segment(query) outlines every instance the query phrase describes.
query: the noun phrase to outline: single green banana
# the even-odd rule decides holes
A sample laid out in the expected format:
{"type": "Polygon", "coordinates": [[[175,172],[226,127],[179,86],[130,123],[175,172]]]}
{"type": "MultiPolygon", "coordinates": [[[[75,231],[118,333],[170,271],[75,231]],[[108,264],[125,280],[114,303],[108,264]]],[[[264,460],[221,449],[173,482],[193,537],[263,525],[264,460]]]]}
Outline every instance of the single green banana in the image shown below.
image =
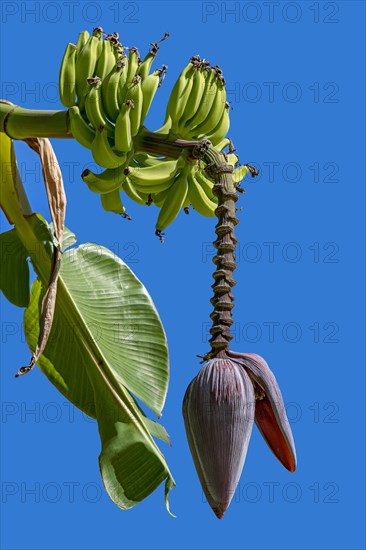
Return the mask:
{"type": "Polygon", "coordinates": [[[206,70],[205,85],[201,99],[200,104],[195,114],[187,123],[191,129],[199,125],[205,121],[209,115],[216,93],[217,89],[217,85],[216,81],[217,79],[216,70],[212,69],[206,70]]]}
{"type": "Polygon", "coordinates": [[[120,57],[123,57],[123,61],[125,66],[122,72],[119,80],[118,89],[118,99],[119,105],[122,105],[125,101],[127,90],[127,80],[128,66],[129,62],[128,61],[128,57],[124,55],[120,57]]]}
{"type": "Polygon", "coordinates": [[[189,173],[188,178],[188,194],[192,207],[200,214],[207,217],[212,217],[215,215],[215,211],[217,207],[217,204],[210,200],[206,194],[203,189],[197,181],[192,173],[189,173]]]}
{"type": "MultiPolygon", "coordinates": [[[[206,120],[192,130],[192,138],[197,139],[204,137],[213,132],[216,127],[219,123],[222,117],[223,113],[226,109],[226,91],[224,83],[220,80],[216,78],[217,89],[213,103],[206,119],[206,120]]],[[[223,135],[219,141],[224,137],[223,135]]]]}
{"type": "Polygon", "coordinates": [[[236,154],[232,153],[231,153],[227,155],[226,154],[226,159],[228,164],[232,165],[234,168],[237,163],[238,163],[239,159],[239,158],[236,154]]]}
{"type": "Polygon", "coordinates": [[[198,170],[194,173],[194,177],[196,181],[200,186],[210,201],[211,200],[217,203],[217,198],[213,193],[213,189],[214,183],[205,176],[204,173],[199,170],[198,170]]]}
{"type": "Polygon", "coordinates": [[[95,132],[93,128],[89,125],[81,115],[79,108],[77,106],[73,106],[68,109],[68,114],[70,122],[70,129],[73,136],[81,145],[87,148],[91,149],[93,141],[95,137],[95,132]]]}
{"type": "Polygon", "coordinates": [[[157,54],[159,48],[159,44],[164,41],[170,36],[170,32],[166,32],[163,37],[159,40],[150,44],[152,46],[147,54],[140,64],[138,69],[138,73],[143,80],[146,79],[150,71],[153,62],[157,54]]]}
{"type": "Polygon", "coordinates": [[[162,126],[158,129],[153,132],[156,134],[161,134],[159,135],[169,134],[172,124],[171,118],[170,115],[166,114],[166,117],[162,126]]]}
{"type": "Polygon", "coordinates": [[[135,182],[133,182],[133,184],[135,188],[139,193],[151,195],[155,195],[169,188],[173,183],[176,177],[175,173],[170,180],[165,180],[162,182],[153,182],[149,185],[148,186],[144,185],[142,186],[135,182]]]}
{"type": "Polygon", "coordinates": [[[219,143],[215,146],[215,150],[216,149],[221,152],[226,147],[229,145],[231,145],[231,141],[230,139],[226,137],[219,143]]]}
{"type": "MultiPolygon", "coordinates": [[[[168,187],[168,188],[158,193],[152,195],[153,205],[154,203],[157,207],[161,208],[163,204],[171,186],[168,187]]],[[[174,180],[173,179],[172,182],[172,186],[174,182],[174,180]]]]}
{"type": "Polygon", "coordinates": [[[119,83],[122,73],[125,69],[125,65],[122,56],[114,66],[104,80],[102,84],[102,95],[103,105],[106,113],[109,119],[113,122],[115,122],[120,110],[120,106],[118,98],[119,83]]]}
{"type": "Polygon", "coordinates": [[[119,155],[114,152],[108,139],[106,127],[100,125],[96,131],[96,133],[91,148],[93,158],[97,164],[105,168],[116,168],[126,163],[126,155],[119,155]]]}
{"type": "Polygon", "coordinates": [[[187,196],[188,190],[187,170],[183,170],[177,177],[169,190],[161,208],[156,224],[156,234],[161,238],[161,232],[172,223],[179,213],[182,208],[187,196]]]}
{"type": "Polygon", "coordinates": [[[191,60],[181,73],[176,82],[170,95],[167,108],[165,120],[166,122],[170,116],[172,122],[178,121],[184,109],[184,104],[182,107],[181,97],[187,84],[187,75],[192,69],[192,65],[191,60]]]}
{"type": "Polygon", "coordinates": [[[119,190],[114,190],[109,193],[101,194],[100,198],[102,206],[105,211],[114,213],[119,214],[128,219],[131,219],[127,214],[124,206],[122,202],[119,190]]]}
{"type": "Polygon", "coordinates": [[[141,118],[142,124],[149,110],[154,97],[157,90],[159,86],[162,73],[162,70],[156,70],[151,74],[149,75],[142,81],[141,88],[143,96],[143,104],[142,109],[141,118]]]}
{"type": "Polygon", "coordinates": [[[249,169],[247,165],[241,165],[232,172],[232,177],[235,184],[239,184],[249,171],[249,169]]]}
{"type": "Polygon", "coordinates": [[[149,200],[149,194],[144,193],[140,193],[134,186],[128,177],[126,177],[125,181],[124,181],[122,189],[127,195],[130,199],[139,204],[144,205],[148,205],[150,201],[149,200]]]}
{"type": "Polygon", "coordinates": [[[113,169],[107,169],[101,173],[95,173],[88,169],[84,170],[81,176],[83,180],[88,186],[91,191],[99,194],[103,194],[111,192],[122,187],[126,179],[124,172],[125,168],[121,166],[113,169]]]}
{"type": "Polygon", "coordinates": [[[157,157],[144,152],[139,152],[134,155],[134,159],[136,163],[136,166],[143,167],[152,166],[168,160],[166,157],[160,158],[162,157],[157,157]]]}
{"type": "Polygon", "coordinates": [[[115,39],[112,34],[112,38],[111,40],[114,52],[115,60],[116,63],[121,57],[125,59],[127,59],[124,49],[121,43],[116,39],[115,39]]]}
{"type": "Polygon", "coordinates": [[[141,77],[138,75],[136,75],[131,83],[128,87],[126,95],[126,101],[133,101],[133,107],[130,111],[131,130],[131,134],[133,138],[136,136],[140,128],[142,122],[141,117],[143,106],[143,94],[141,84],[141,77]]]}
{"type": "Polygon", "coordinates": [[[152,64],[156,56],[156,51],[155,53],[153,49],[150,49],[150,50],[142,61],[138,68],[137,75],[138,73],[141,77],[143,81],[144,80],[148,77],[151,67],[152,64]]]}
{"type": "Polygon", "coordinates": [[[190,97],[193,85],[194,79],[194,75],[197,69],[196,69],[195,65],[191,63],[191,67],[189,71],[185,75],[186,84],[180,97],[178,101],[177,112],[176,118],[173,118],[173,115],[171,115],[172,121],[172,132],[178,135],[180,135],[183,130],[184,132],[184,125],[181,124],[182,117],[186,110],[187,103],[190,97]]]}
{"type": "Polygon", "coordinates": [[[151,166],[143,167],[128,168],[128,177],[132,180],[133,184],[143,188],[146,187],[147,192],[153,192],[149,190],[152,186],[161,184],[170,181],[182,167],[183,160],[179,159],[169,160],[164,161],[162,160],[157,164],[151,166]]]}
{"type": "Polygon", "coordinates": [[[131,128],[130,113],[133,103],[134,102],[128,101],[122,105],[116,121],[115,128],[115,147],[117,151],[124,152],[129,152],[132,147],[132,141],[131,128]]]}
{"type": "Polygon", "coordinates": [[[179,126],[183,129],[185,125],[187,127],[187,131],[184,131],[189,137],[191,125],[189,121],[196,115],[201,103],[202,96],[204,92],[205,84],[206,83],[205,76],[206,70],[198,65],[195,69],[191,90],[182,116],[179,121],[179,126]]]}
{"type": "Polygon", "coordinates": [[[78,39],[76,43],[77,48],[77,52],[79,53],[87,42],[90,36],[88,31],[81,31],[78,36],[78,39]]]}
{"type": "Polygon", "coordinates": [[[140,57],[137,48],[130,48],[128,57],[127,84],[133,83],[132,82],[138,71],[140,57]]]}
{"type": "Polygon", "coordinates": [[[188,194],[187,192],[187,196],[182,206],[183,209],[185,214],[189,214],[189,208],[191,205],[190,199],[188,194]]]}
{"type": "Polygon", "coordinates": [[[102,52],[103,44],[103,30],[101,27],[97,27],[93,29],[92,35],[97,38],[99,42],[98,41],[97,55],[97,59],[99,58],[102,52]]]}
{"type": "Polygon", "coordinates": [[[76,99],[75,76],[75,69],[77,46],[71,43],[69,43],[66,47],[62,61],[59,76],[59,92],[61,103],[66,107],[72,107],[75,103],[76,99]]]}
{"type": "Polygon", "coordinates": [[[95,36],[90,36],[87,42],[82,49],[76,56],[75,73],[76,87],[76,91],[78,98],[78,105],[81,111],[84,111],[85,96],[89,90],[87,79],[93,77],[96,64],[98,57],[99,38],[95,36]]]}
{"type": "Polygon", "coordinates": [[[216,127],[215,127],[213,131],[206,136],[211,142],[213,146],[217,145],[223,138],[227,133],[230,127],[230,122],[229,111],[230,107],[229,103],[226,103],[225,107],[220,120],[216,127]]]}
{"type": "Polygon", "coordinates": [[[96,131],[101,126],[105,127],[107,131],[108,137],[114,138],[114,127],[111,122],[109,122],[103,109],[101,90],[102,82],[98,77],[88,79],[88,83],[90,88],[88,93],[85,98],[85,109],[87,118],[96,131]]]}
{"type": "Polygon", "coordinates": [[[95,71],[95,75],[99,77],[102,81],[108,75],[116,63],[114,51],[114,48],[110,40],[108,38],[103,41],[102,51],[97,61],[95,71]]]}

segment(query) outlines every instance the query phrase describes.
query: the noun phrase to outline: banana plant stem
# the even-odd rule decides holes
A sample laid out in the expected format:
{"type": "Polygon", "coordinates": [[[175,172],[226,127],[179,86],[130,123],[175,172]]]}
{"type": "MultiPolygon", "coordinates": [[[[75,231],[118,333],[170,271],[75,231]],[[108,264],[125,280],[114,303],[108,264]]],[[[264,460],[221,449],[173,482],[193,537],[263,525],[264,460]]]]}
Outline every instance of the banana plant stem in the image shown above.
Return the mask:
{"type": "Polygon", "coordinates": [[[0,132],[5,132],[11,139],[22,139],[35,137],[58,138],[72,138],[69,128],[69,119],[67,110],[39,110],[27,109],[14,105],[0,101],[0,132]]]}
{"type": "Polygon", "coordinates": [[[211,337],[210,342],[211,350],[203,359],[210,359],[214,357],[225,357],[229,344],[233,337],[230,328],[233,323],[232,314],[234,297],[231,291],[235,283],[233,273],[236,268],[235,251],[237,240],[234,234],[234,228],[239,222],[237,217],[235,204],[238,199],[235,185],[231,174],[233,170],[232,166],[227,163],[224,155],[211,146],[203,155],[203,159],[207,164],[205,171],[214,181],[213,193],[218,197],[218,205],[215,212],[218,221],[215,227],[216,239],[213,244],[217,251],[213,261],[216,267],[213,277],[214,281],[212,287],[214,294],[211,300],[213,311],[210,316],[212,320],[212,326],[210,330],[211,337]]]}

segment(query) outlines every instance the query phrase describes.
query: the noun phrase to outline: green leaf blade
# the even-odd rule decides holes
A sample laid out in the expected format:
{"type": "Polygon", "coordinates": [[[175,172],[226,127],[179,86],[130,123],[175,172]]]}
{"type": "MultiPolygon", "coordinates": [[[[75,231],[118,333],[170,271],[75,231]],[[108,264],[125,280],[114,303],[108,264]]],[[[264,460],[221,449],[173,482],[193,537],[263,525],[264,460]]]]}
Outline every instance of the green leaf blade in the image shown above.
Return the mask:
{"type": "Polygon", "coordinates": [[[28,253],[14,229],[0,234],[0,289],[11,303],[19,307],[27,307],[30,296],[30,278],[29,267],[27,259],[28,253]]]}
{"type": "MultiPolygon", "coordinates": [[[[99,462],[103,482],[110,497],[122,509],[130,508],[145,498],[165,480],[166,505],[169,512],[167,494],[175,483],[164,457],[151,436],[157,437],[169,443],[169,436],[161,425],[147,418],[130,392],[133,392],[154,410],[160,411],[165,398],[169,373],[166,337],[157,312],[147,291],[127,266],[107,249],[89,245],[82,245],[63,254],[53,325],[47,345],[37,364],[55,386],[75,405],[97,420],[102,446],[99,462]],[[131,335],[131,326],[138,327],[136,341],[131,335]],[[116,326],[125,328],[118,331],[119,339],[112,335],[116,326]]],[[[39,312],[44,289],[37,279],[33,285],[30,302],[24,317],[25,334],[31,350],[36,344],[39,330],[39,312]]]]}
{"type": "Polygon", "coordinates": [[[166,339],[159,316],[153,303],[144,286],[132,273],[128,266],[106,248],[89,244],[85,244],[66,252],[61,267],[61,275],[72,295],[76,307],[83,318],[87,319],[90,333],[116,379],[146,404],[153,411],[160,415],[165,401],[169,377],[168,352],[166,339]]]}

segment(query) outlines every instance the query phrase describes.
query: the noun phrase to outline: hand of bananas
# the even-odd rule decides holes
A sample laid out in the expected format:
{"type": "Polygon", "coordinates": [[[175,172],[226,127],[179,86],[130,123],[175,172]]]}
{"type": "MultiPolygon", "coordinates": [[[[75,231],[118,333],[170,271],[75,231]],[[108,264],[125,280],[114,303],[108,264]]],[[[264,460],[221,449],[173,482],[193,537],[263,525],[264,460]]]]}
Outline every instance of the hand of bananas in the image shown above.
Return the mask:
{"type": "MultiPolygon", "coordinates": [[[[61,103],[68,108],[71,134],[80,144],[90,149],[96,163],[106,169],[98,174],[86,169],[81,177],[92,191],[100,194],[102,206],[106,210],[127,216],[119,191],[124,191],[129,198],[142,205],[156,204],[160,209],[155,231],[161,239],[162,232],[176,217],[182,208],[187,213],[190,205],[204,216],[214,216],[216,207],[215,198],[212,191],[213,183],[204,173],[205,163],[190,159],[184,151],[178,159],[156,157],[135,149],[136,137],[141,129],[155,94],[163,80],[167,67],[150,72],[151,66],[159,48],[159,43],[169,37],[169,32],[159,41],[151,44],[151,48],[142,61],[136,48],[128,48],[128,57],[117,33],[106,35],[99,26],[90,36],[86,30],[80,33],[76,44],[67,45],[60,69],[59,86],[61,103]]],[[[169,139],[198,140],[205,137],[220,151],[230,144],[228,162],[235,166],[239,158],[233,154],[230,139],[224,139],[229,128],[229,105],[226,100],[225,81],[218,66],[213,67],[206,61],[194,56],[182,72],[173,89],[168,103],[164,125],[155,132],[167,134],[169,139]]],[[[237,185],[249,170],[246,166],[239,166],[232,174],[237,185]]]]}

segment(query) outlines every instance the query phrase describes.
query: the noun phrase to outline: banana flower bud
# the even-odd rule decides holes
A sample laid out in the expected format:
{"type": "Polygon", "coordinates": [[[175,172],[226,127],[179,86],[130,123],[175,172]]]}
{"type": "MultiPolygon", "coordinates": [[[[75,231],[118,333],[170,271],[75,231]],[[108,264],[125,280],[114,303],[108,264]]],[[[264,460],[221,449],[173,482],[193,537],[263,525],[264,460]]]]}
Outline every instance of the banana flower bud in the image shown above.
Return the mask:
{"type": "Polygon", "coordinates": [[[275,378],[265,361],[259,355],[238,353],[227,350],[225,359],[217,357],[208,361],[188,386],[183,403],[183,413],[188,442],[200,482],[208,502],[218,518],[222,518],[231,501],[243,469],[254,420],[267,443],[275,455],[288,470],[296,471],[296,453],[290,426],[287,418],[281,393],[275,378]]]}

